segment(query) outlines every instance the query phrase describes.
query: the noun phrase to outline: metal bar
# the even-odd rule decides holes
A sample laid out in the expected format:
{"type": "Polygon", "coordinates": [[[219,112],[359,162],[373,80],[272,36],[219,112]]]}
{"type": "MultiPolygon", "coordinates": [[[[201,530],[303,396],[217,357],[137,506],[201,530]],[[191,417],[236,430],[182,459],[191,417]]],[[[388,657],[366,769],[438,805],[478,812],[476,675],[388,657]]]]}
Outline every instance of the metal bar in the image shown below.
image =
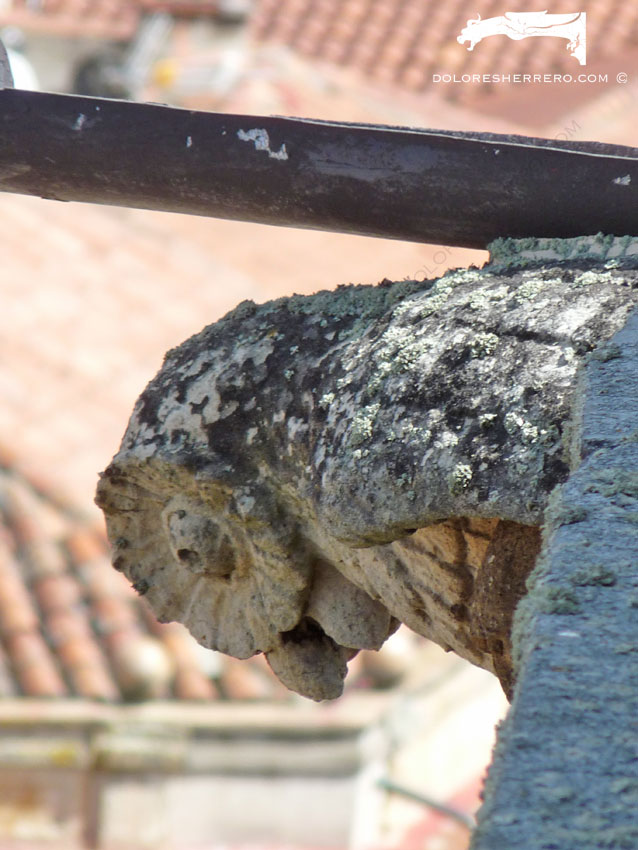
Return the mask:
{"type": "Polygon", "coordinates": [[[638,234],[638,149],[592,143],[574,143],[487,134],[472,134],[283,118],[197,112],[167,106],[6,89],[0,92],[0,190],[56,199],[154,209],[281,225],[480,248],[499,236],[569,237],[600,232],[617,235],[638,234]]]}

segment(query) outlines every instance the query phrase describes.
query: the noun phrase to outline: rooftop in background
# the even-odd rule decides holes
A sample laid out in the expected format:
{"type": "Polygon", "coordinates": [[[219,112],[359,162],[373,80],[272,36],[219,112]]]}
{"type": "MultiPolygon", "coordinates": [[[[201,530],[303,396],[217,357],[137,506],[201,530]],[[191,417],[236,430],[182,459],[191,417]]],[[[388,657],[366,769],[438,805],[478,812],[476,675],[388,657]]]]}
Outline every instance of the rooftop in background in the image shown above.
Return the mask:
{"type": "MultiPolygon", "coordinates": [[[[575,78],[579,73],[610,69],[610,62],[625,61],[624,71],[631,71],[638,45],[638,4],[624,0],[581,0],[576,6],[587,14],[587,69],[568,53],[566,39],[553,37],[513,40],[503,34],[485,38],[470,51],[467,44],[460,44],[457,38],[470,19],[509,13],[547,10],[547,0],[513,0],[503,5],[488,0],[423,0],[419,3],[397,0],[259,0],[251,23],[256,39],[286,44],[305,57],[354,69],[364,77],[379,84],[418,93],[434,89],[447,99],[480,110],[525,122],[532,118],[526,105],[515,115],[512,88],[519,101],[542,94],[537,110],[547,125],[553,100],[556,115],[602,93],[603,84],[577,83],[554,88],[549,98],[546,87],[530,84],[500,85],[494,82],[433,83],[434,74],[471,75],[572,74],[575,78]]],[[[551,13],[574,13],[573,0],[554,0],[551,13]]]]}
{"type": "Polygon", "coordinates": [[[252,0],[5,0],[0,11],[0,22],[4,25],[17,26],[29,30],[61,35],[120,41],[132,39],[142,13],[165,12],[177,17],[208,16],[222,20],[245,18],[252,6],[252,0]]]}
{"type": "Polygon", "coordinates": [[[0,22],[5,26],[15,26],[30,31],[41,32],[55,35],[114,40],[127,40],[132,37],[136,29],[141,12],[140,3],[135,0],[58,0],[9,0],[1,5],[0,22]]]}

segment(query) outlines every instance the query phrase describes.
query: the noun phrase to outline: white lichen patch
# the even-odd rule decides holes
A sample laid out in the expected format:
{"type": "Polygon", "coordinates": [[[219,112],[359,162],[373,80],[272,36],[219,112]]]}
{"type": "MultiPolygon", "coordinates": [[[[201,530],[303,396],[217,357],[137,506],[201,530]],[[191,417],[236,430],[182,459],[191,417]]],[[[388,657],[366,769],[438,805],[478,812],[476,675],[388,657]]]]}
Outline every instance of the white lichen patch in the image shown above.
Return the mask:
{"type": "Polygon", "coordinates": [[[530,301],[536,298],[543,289],[547,286],[547,282],[537,277],[525,280],[515,290],[514,295],[517,301],[530,301]]]}
{"type": "Polygon", "coordinates": [[[574,306],[564,310],[557,325],[558,329],[566,335],[570,335],[583,325],[596,314],[598,308],[596,304],[591,301],[581,298],[574,306]]]}
{"type": "Polygon", "coordinates": [[[445,285],[454,286],[459,284],[476,283],[488,274],[478,269],[458,269],[447,273],[441,278],[441,282],[445,282],[445,285]]]}
{"type": "Polygon", "coordinates": [[[448,430],[445,430],[440,432],[440,433],[434,444],[437,449],[451,449],[458,445],[459,441],[458,435],[453,432],[448,430]]]}
{"type": "Polygon", "coordinates": [[[222,407],[219,412],[219,419],[223,419],[230,416],[237,410],[239,406],[239,402],[233,399],[232,401],[225,403],[222,407]]]}
{"type": "Polygon", "coordinates": [[[425,447],[431,439],[432,435],[432,431],[424,426],[416,425],[410,421],[400,423],[386,432],[384,439],[387,442],[393,442],[398,440],[402,442],[416,441],[420,446],[425,447]]]}
{"type": "Polygon", "coordinates": [[[473,477],[473,472],[471,467],[469,464],[461,463],[457,463],[454,468],[450,476],[450,489],[453,494],[457,494],[466,490],[469,486],[473,477]]]}
{"type": "Polygon", "coordinates": [[[318,403],[320,408],[324,409],[328,408],[334,401],[336,396],[335,396],[334,392],[325,392],[321,397],[318,403]]]}
{"type": "Polygon", "coordinates": [[[450,278],[443,278],[438,281],[434,285],[424,301],[421,311],[422,316],[428,316],[442,308],[446,303],[452,291],[455,283],[463,282],[450,278]]]}
{"type": "Polygon", "coordinates": [[[359,446],[367,440],[371,438],[373,430],[374,423],[380,408],[380,403],[373,403],[359,410],[354,417],[349,431],[348,440],[349,444],[354,447],[359,446]]]}
{"type": "Polygon", "coordinates": [[[410,421],[401,424],[401,434],[404,439],[417,438],[422,445],[426,445],[429,440],[431,439],[432,433],[430,429],[416,424],[410,421]]]}
{"type": "Polygon", "coordinates": [[[499,338],[496,334],[489,332],[478,332],[475,336],[471,344],[471,356],[475,358],[481,358],[489,356],[493,354],[497,347],[499,342],[499,338]]]}
{"type": "Polygon", "coordinates": [[[581,273],[575,276],[571,286],[576,287],[585,287],[600,283],[611,283],[615,281],[622,280],[622,278],[611,273],[611,271],[598,271],[590,270],[581,273]]]}
{"type": "MultiPolygon", "coordinates": [[[[485,287],[477,291],[472,291],[469,297],[468,304],[472,310],[479,311],[489,309],[492,304],[508,297],[510,293],[510,288],[505,285],[489,288],[485,287]]],[[[484,278],[489,277],[485,274],[484,278]]]]}
{"type": "Polygon", "coordinates": [[[539,431],[538,427],[534,425],[519,414],[509,411],[504,418],[504,426],[509,435],[514,435],[522,441],[526,445],[534,443],[538,440],[539,435],[539,431]]]}
{"type": "Polygon", "coordinates": [[[484,413],[479,416],[479,423],[482,429],[486,429],[491,427],[495,422],[498,418],[497,414],[493,413],[484,413]]]}

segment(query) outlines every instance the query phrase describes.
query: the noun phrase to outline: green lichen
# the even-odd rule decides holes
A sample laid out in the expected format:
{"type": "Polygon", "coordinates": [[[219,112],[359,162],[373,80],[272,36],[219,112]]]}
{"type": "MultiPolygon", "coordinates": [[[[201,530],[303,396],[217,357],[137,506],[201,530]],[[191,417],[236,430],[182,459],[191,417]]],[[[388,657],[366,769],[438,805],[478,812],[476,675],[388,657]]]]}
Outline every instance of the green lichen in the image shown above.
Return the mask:
{"type": "Polygon", "coordinates": [[[413,440],[417,440],[421,446],[425,447],[432,437],[432,431],[425,427],[416,425],[409,421],[407,422],[401,422],[400,425],[389,430],[385,437],[385,442],[393,442],[399,440],[405,443],[413,440]]]}
{"type": "MultiPolygon", "coordinates": [[[[479,311],[487,309],[495,302],[500,301],[509,296],[510,292],[510,287],[506,285],[502,285],[491,289],[484,289],[473,291],[470,295],[468,302],[468,306],[475,311],[479,311]]],[[[484,274],[482,280],[484,284],[486,279],[492,275],[484,274]]]]}
{"type": "Polygon", "coordinates": [[[615,259],[634,259],[638,253],[638,241],[635,236],[627,235],[619,236],[599,233],[595,235],[586,235],[566,239],[554,238],[540,238],[530,237],[521,239],[507,238],[499,238],[489,244],[490,260],[487,269],[496,266],[500,268],[517,267],[541,263],[553,259],[559,261],[570,259],[591,259],[596,261],[615,259]]]}
{"type": "Polygon", "coordinates": [[[355,447],[359,446],[369,439],[372,435],[374,422],[379,411],[380,407],[380,403],[374,403],[363,408],[354,416],[349,433],[349,437],[348,441],[350,446],[355,447]]]}
{"type": "Polygon", "coordinates": [[[492,355],[498,346],[499,339],[496,334],[489,332],[478,332],[471,343],[471,356],[474,358],[483,358],[492,355]]]}
{"type": "Polygon", "coordinates": [[[609,271],[601,272],[599,271],[589,270],[576,275],[571,284],[574,287],[587,287],[598,283],[611,283],[618,279],[618,277],[609,271]]]}
{"type": "Polygon", "coordinates": [[[445,279],[443,278],[437,281],[426,298],[421,310],[421,316],[426,317],[441,309],[447,301],[453,289],[455,281],[451,279],[445,279]]]}
{"type": "Polygon", "coordinates": [[[447,272],[441,279],[447,285],[454,286],[459,284],[474,283],[481,279],[484,273],[483,270],[476,268],[471,268],[467,269],[459,269],[447,272]]]}
{"type": "Polygon", "coordinates": [[[515,435],[519,436],[524,444],[529,445],[537,442],[539,437],[539,428],[526,420],[520,415],[510,411],[504,418],[504,426],[506,431],[511,435],[515,435]]]}
{"type": "Polygon", "coordinates": [[[530,301],[536,298],[541,291],[547,286],[547,282],[539,278],[530,278],[517,287],[515,291],[515,297],[517,301],[530,301]]]}
{"type": "Polygon", "coordinates": [[[454,468],[449,478],[449,482],[451,493],[457,495],[467,489],[469,486],[473,476],[472,468],[468,464],[458,463],[454,468]]]}

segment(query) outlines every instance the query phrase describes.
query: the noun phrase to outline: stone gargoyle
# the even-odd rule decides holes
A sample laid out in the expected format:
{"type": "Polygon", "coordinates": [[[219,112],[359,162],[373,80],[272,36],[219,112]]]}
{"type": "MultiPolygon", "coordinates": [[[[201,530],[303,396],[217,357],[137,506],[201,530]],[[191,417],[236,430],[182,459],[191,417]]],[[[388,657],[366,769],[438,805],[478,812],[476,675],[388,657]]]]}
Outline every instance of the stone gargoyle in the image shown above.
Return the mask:
{"type": "Polygon", "coordinates": [[[579,367],[587,357],[598,356],[638,302],[638,258],[627,240],[591,237],[573,240],[505,240],[493,245],[491,262],[482,269],[456,270],[437,279],[345,287],[307,297],[295,296],[260,305],[246,302],[166,355],[163,367],[138,400],[119,451],[100,479],[97,501],[106,516],[114,563],[148,599],[160,621],[181,620],[201,644],[243,659],[263,651],[276,675],[291,689],[317,700],[339,696],[349,660],[361,648],[378,649],[400,623],[498,675],[508,695],[512,688],[511,622],[540,546],[540,529],[549,495],[575,465],[571,435],[579,404],[579,367]]]}

